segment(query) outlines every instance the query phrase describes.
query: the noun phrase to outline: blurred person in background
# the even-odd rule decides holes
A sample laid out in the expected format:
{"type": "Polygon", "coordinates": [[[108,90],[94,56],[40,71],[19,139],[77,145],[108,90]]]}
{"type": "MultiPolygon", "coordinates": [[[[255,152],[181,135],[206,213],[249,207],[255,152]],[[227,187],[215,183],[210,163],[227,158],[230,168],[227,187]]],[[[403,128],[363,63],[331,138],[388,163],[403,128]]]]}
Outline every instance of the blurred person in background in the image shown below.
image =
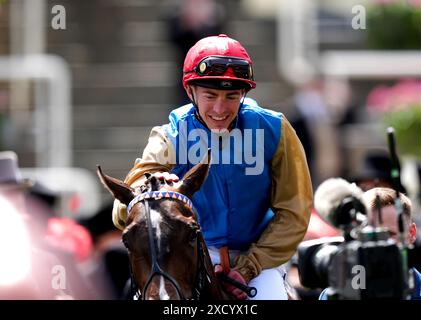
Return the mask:
{"type": "Polygon", "coordinates": [[[225,13],[223,6],[219,4],[214,0],[183,0],[177,1],[177,5],[168,17],[167,25],[168,29],[169,39],[176,49],[176,54],[177,70],[180,70],[180,75],[177,79],[177,104],[186,104],[190,102],[188,97],[182,87],[181,82],[179,82],[184,59],[189,49],[199,40],[207,36],[221,33],[223,28],[223,22],[225,13]]]}
{"type": "MultiPolygon", "coordinates": [[[[367,213],[369,221],[372,225],[381,226],[387,228],[392,239],[399,242],[398,216],[395,202],[396,196],[396,192],[394,189],[385,187],[378,187],[367,190],[364,194],[363,197],[364,202],[368,209],[367,213]],[[376,201],[377,195],[379,199],[381,211],[382,225],[380,224],[376,201]]],[[[405,234],[403,236],[407,244],[411,247],[416,246],[417,234],[417,226],[414,220],[412,201],[403,193],[399,193],[400,199],[402,204],[404,227],[405,234]]],[[[420,259],[414,255],[419,254],[420,249],[416,247],[409,250],[408,265],[412,270],[414,281],[414,291],[411,297],[412,300],[421,300],[421,273],[417,270],[420,266],[416,264],[417,259],[420,259]]]]}
{"type": "MultiPolygon", "coordinates": [[[[387,228],[391,238],[398,242],[400,241],[398,227],[398,217],[397,210],[395,205],[396,193],[394,189],[382,187],[375,187],[377,188],[372,188],[365,192],[362,197],[363,202],[367,209],[367,216],[369,224],[374,226],[387,228]],[[381,224],[380,221],[376,200],[378,196],[382,222],[381,224]]],[[[400,200],[402,204],[404,227],[404,237],[406,244],[413,245],[416,239],[417,229],[412,217],[412,204],[410,199],[402,193],[399,193],[400,200]]],[[[412,267],[411,270],[413,274],[414,284],[414,290],[411,296],[412,300],[421,300],[421,275],[416,268],[412,267]]],[[[320,296],[319,300],[327,300],[327,289],[324,289],[320,296]]]]}
{"type": "MultiPolygon", "coordinates": [[[[373,150],[366,152],[361,163],[361,165],[356,171],[356,173],[350,176],[349,180],[354,182],[364,191],[377,187],[382,187],[393,188],[393,182],[391,176],[392,165],[389,156],[387,152],[373,150]]],[[[403,185],[402,184],[400,187],[400,192],[407,193],[403,185]]]]}
{"type": "MultiPolygon", "coordinates": [[[[365,153],[361,166],[357,170],[356,174],[350,176],[350,181],[354,182],[364,191],[379,187],[388,188],[393,189],[393,182],[391,177],[392,165],[387,151],[383,150],[372,150],[365,153]]],[[[413,264],[421,268],[421,237],[418,232],[417,238],[414,244],[413,254],[411,255],[411,259],[413,259],[413,264]]],[[[420,212],[416,211],[419,206],[414,205],[413,200],[411,208],[413,219],[417,227],[421,227],[420,212]]],[[[400,182],[399,191],[400,192],[407,195],[407,190],[404,185],[400,182]]],[[[418,176],[412,178],[421,180],[421,174],[418,176]]],[[[414,201],[418,201],[417,199],[413,199],[414,201]]]]}
{"type": "Polygon", "coordinates": [[[326,97],[325,80],[317,78],[302,84],[296,87],[292,102],[294,106],[290,119],[292,125],[296,131],[298,136],[302,142],[304,147],[312,178],[313,185],[317,185],[326,178],[340,174],[341,158],[340,160],[338,133],[334,116],[332,110],[334,107],[329,106],[326,97]]]}
{"type": "MultiPolygon", "coordinates": [[[[2,261],[0,268],[0,299],[39,299],[46,298],[39,291],[36,284],[36,280],[31,275],[31,241],[28,229],[22,215],[18,210],[7,198],[7,196],[3,195],[4,189],[3,184],[0,188],[0,215],[2,222],[0,225],[0,253],[2,261]]],[[[7,192],[11,192],[10,188],[7,192]]]]}
{"type": "MultiPolygon", "coordinates": [[[[363,198],[365,204],[368,209],[367,215],[369,223],[376,226],[385,226],[389,231],[390,235],[394,240],[398,241],[398,218],[395,205],[396,191],[390,188],[377,187],[369,190],[364,193],[363,198]],[[379,196],[381,213],[382,223],[380,223],[379,214],[376,208],[376,197],[379,196]]],[[[417,232],[417,229],[412,217],[412,202],[407,196],[402,193],[399,193],[400,199],[402,203],[402,208],[404,217],[405,230],[409,231],[405,236],[408,243],[413,244],[415,240],[417,232]]]]}
{"type": "MultiPolygon", "coordinates": [[[[52,265],[58,264],[58,260],[53,256],[45,252],[41,251],[42,258],[34,259],[34,256],[39,254],[38,246],[40,245],[39,233],[41,229],[40,222],[32,218],[27,210],[27,206],[25,195],[30,185],[29,181],[22,180],[19,172],[17,156],[14,152],[8,151],[0,152],[0,194],[2,198],[2,208],[1,212],[3,217],[2,221],[1,244],[1,255],[4,260],[3,266],[9,266],[1,269],[1,279],[16,279],[7,284],[2,280],[1,289],[1,299],[54,299],[54,292],[52,286],[47,281],[52,279],[50,274],[46,274],[52,269],[47,270],[40,275],[36,266],[41,261],[48,260],[52,265]],[[20,276],[13,276],[15,272],[20,273],[20,276]],[[41,280],[45,285],[40,285],[41,280]]],[[[31,208],[34,215],[38,213],[37,208],[31,208]]]]}
{"type": "Polygon", "coordinates": [[[9,284],[2,294],[2,299],[89,299],[94,297],[92,289],[86,282],[77,269],[76,259],[81,258],[80,252],[81,245],[88,249],[82,249],[84,259],[89,252],[89,233],[80,226],[75,227],[75,223],[55,216],[54,204],[58,195],[37,182],[22,179],[19,169],[17,155],[11,151],[0,152],[0,194],[3,200],[2,205],[6,208],[3,212],[2,227],[8,230],[2,232],[1,247],[5,258],[8,252],[21,257],[25,262],[16,262],[10,257],[4,259],[12,264],[10,270],[19,269],[24,266],[27,273],[21,281],[13,284],[9,284]],[[14,294],[14,288],[29,286],[30,290],[23,290],[17,289],[18,294],[14,294]],[[15,230],[9,225],[8,220],[18,226],[15,230]],[[18,249],[21,247],[25,248],[25,250],[18,249]]]}
{"type": "MultiPolygon", "coordinates": [[[[391,162],[387,151],[381,150],[370,150],[365,153],[363,158],[355,173],[351,172],[348,180],[355,183],[363,192],[378,187],[392,188],[393,184],[391,177],[391,162]]],[[[317,239],[323,237],[333,237],[341,235],[341,231],[335,228],[329,224],[313,209],[308,230],[304,240],[317,239]]],[[[321,291],[322,290],[310,290],[301,286],[299,279],[298,272],[296,268],[296,257],[293,258],[291,268],[288,274],[290,283],[295,287],[302,299],[317,299],[321,291]]],[[[400,191],[405,193],[405,189],[403,185],[401,185],[400,191]]],[[[412,257],[415,258],[414,254],[412,257]]]]}
{"type": "Polygon", "coordinates": [[[93,252],[89,264],[87,276],[92,283],[96,283],[97,290],[101,299],[126,299],[126,286],[130,278],[129,261],[128,253],[121,240],[121,231],[116,229],[109,215],[113,207],[113,201],[102,206],[92,217],[79,219],[79,223],[85,227],[90,232],[93,242],[93,252]]]}

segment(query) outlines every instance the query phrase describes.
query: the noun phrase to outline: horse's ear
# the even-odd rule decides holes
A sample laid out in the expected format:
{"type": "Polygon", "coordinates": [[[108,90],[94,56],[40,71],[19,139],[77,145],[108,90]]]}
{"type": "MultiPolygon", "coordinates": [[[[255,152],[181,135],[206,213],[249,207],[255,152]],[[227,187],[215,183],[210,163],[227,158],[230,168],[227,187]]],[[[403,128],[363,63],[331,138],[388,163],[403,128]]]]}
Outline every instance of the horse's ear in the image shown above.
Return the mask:
{"type": "Polygon", "coordinates": [[[182,180],[182,184],[179,188],[179,192],[191,198],[196,191],[198,191],[204,182],[208,174],[210,166],[211,160],[211,150],[208,148],[208,152],[202,160],[185,174],[182,180]]]}
{"type": "Polygon", "coordinates": [[[97,164],[97,174],[102,183],[109,192],[117,199],[122,203],[128,205],[135,195],[134,189],[130,187],[126,184],[120,180],[114,178],[107,175],[103,174],[101,167],[97,164]]]}

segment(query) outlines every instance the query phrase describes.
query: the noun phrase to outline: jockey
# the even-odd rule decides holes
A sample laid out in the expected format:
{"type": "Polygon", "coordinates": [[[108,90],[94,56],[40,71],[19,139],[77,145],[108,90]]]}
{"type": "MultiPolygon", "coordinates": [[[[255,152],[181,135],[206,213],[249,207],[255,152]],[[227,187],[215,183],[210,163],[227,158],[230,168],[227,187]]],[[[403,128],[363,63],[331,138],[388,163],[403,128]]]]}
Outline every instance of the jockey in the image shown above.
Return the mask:
{"type": "MultiPolygon", "coordinates": [[[[152,129],[148,142],[141,158],[136,159],[134,166],[127,175],[125,182],[135,188],[145,183],[144,172],[150,172],[168,181],[176,181],[205,156],[207,150],[211,148],[211,165],[207,179],[192,199],[199,216],[199,220],[213,263],[222,265],[215,268],[215,272],[224,272],[236,280],[256,287],[258,292],[255,299],[287,299],[283,283],[285,272],[282,265],[289,260],[304,237],[308,226],[313,198],[310,176],[303,147],[293,128],[283,114],[260,107],[256,101],[245,97],[247,93],[256,87],[253,75],[252,62],[244,47],[237,41],[222,34],[201,39],[187,52],[183,69],[183,86],[192,103],[173,110],[169,116],[169,123],[152,129]]],[[[126,217],[126,206],[115,200],[113,211],[113,223],[123,230],[126,217]]],[[[240,300],[246,297],[243,292],[227,284],[225,288],[240,300]]]]}

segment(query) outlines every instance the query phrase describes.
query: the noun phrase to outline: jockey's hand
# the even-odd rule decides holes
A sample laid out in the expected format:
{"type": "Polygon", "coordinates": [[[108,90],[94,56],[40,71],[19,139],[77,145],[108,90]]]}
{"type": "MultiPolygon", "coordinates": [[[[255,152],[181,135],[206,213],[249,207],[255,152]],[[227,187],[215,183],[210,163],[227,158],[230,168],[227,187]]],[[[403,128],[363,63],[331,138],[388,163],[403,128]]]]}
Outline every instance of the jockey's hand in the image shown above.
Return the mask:
{"type": "MultiPolygon", "coordinates": [[[[174,174],[170,174],[169,172],[156,172],[151,175],[154,176],[159,180],[165,180],[166,183],[171,184],[179,181],[179,177],[178,176],[174,174]]],[[[146,179],[145,184],[149,184],[149,180],[147,180],[146,179]]]]}
{"type": "MultiPolygon", "coordinates": [[[[237,299],[239,300],[243,300],[247,299],[247,295],[245,292],[231,284],[221,281],[226,291],[232,295],[237,299]]],[[[245,285],[247,284],[244,278],[241,274],[240,272],[235,269],[230,269],[230,272],[226,275],[239,282],[244,284],[245,285]]],[[[217,276],[219,275],[217,274],[223,273],[223,269],[221,265],[217,264],[214,270],[217,276]]]]}

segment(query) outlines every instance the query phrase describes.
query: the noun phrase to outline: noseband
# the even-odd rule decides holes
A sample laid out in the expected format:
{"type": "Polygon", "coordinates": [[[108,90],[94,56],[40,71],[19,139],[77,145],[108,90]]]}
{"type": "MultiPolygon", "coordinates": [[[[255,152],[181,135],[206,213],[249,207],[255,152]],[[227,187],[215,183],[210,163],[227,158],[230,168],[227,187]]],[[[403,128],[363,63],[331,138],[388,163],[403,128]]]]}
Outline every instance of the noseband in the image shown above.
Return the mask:
{"type": "MultiPolygon", "coordinates": [[[[151,272],[140,295],[139,288],[134,278],[130,262],[130,269],[132,285],[132,289],[136,294],[136,298],[145,300],[147,290],[152,281],[155,276],[161,276],[168,280],[175,288],[180,299],[185,300],[185,298],[177,281],[169,274],[162,269],[159,264],[157,258],[157,252],[153,236],[152,224],[150,214],[150,210],[149,201],[158,200],[165,198],[177,200],[181,202],[197,217],[195,210],[190,199],[184,195],[177,192],[169,191],[155,191],[151,192],[146,192],[137,196],[131,201],[127,207],[127,217],[132,209],[138,202],[143,202],[145,207],[145,216],[147,225],[149,246],[151,257],[151,272]]],[[[198,264],[198,269],[196,279],[197,284],[195,287],[193,298],[195,299],[199,299],[206,280],[208,277],[204,276],[202,270],[206,272],[203,263],[203,247],[199,235],[201,232],[199,228],[197,232],[198,264]]]]}

